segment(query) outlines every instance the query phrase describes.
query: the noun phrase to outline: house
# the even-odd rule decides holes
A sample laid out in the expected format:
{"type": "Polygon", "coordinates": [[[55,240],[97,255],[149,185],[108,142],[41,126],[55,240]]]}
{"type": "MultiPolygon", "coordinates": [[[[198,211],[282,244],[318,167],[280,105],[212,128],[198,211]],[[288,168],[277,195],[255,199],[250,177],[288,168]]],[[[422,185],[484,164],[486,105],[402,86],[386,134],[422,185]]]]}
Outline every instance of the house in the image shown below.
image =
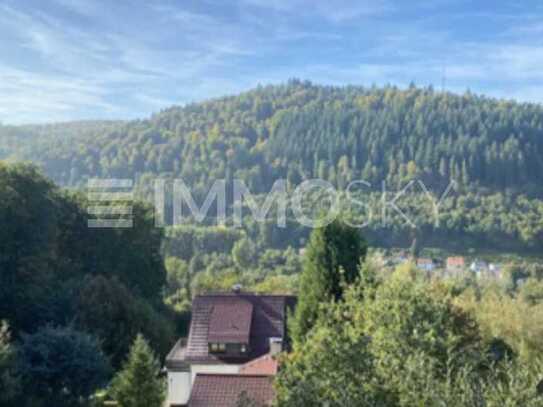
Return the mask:
{"type": "Polygon", "coordinates": [[[405,263],[405,262],[409,261],[409,257],[408,256],[404,251],[401,251],[391,258],[391,261],[393,265],[396,264],[396,265],[405,263]]]}
{"type": "Polygon", "coordinates": [[[496,279],[501,279],[502,275],[502,267],[500,264],[490,263],[488,267],[488,271],[489,277],[496,279]]]}
{"type": "Polygon", "coordinates": [[[295,297],[287,296],[261,295],[245,293],[238,289],[232,292],[204,295],[200,295],[194,298],[192,306],[192,317],[188,339],[180,339],[165,360],[168,379],[168,406],[197,406],[204,405],[209,407],[230,405],[223,403],[215,404],[211,402],[216,394],[223,395],[230,400],[235,392],[247,392],[250,398],[265,399],[268,395],[267,384],[278,369],[272,357],[287,347],[286,327],[288,310],[295,307],[295,297]],[[208,388],[214,391],[208,395],[204,395],[208,388]]]}
{"type": "Polygon", "coordinates": [[[446,261],[446,270],[449,271],[461,271],[465,270],[466,265],[465,260],[465,258],[460,256],[455,256],[457,257],[448,257],[446,261]]]}
{"type": "Polygon", "coordinates": [[[417,264],[417,268],[424,271],[433,271],[435,267],[435,265],[432,259],[428,258],[418,258],[416,264],[417,264]]]}
{"type": "Polygon", "coordinates": [[[484,261],[478,260],[476,260],[471,263],[469,269],[478,276],[480,277],[484,275],[488,272],[488,264],[484,261]]]}

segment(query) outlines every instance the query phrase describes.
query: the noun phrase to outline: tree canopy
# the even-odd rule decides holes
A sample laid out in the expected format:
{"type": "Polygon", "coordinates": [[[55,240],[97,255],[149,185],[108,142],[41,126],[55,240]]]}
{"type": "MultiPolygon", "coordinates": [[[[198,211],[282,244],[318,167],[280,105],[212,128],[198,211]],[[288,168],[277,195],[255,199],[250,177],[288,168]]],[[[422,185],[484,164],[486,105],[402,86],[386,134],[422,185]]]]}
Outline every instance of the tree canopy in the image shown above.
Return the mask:
{"type": "Polygon", "coordinates": [[[315,322],[319,313],[320,305],[329,301],[342,299],[344,288],[355,281],[359,275],[360,266],[366,256],[367,246],[358,229],[349,226],[341,220],[336,220],[327,225],[316,229],[312,233],[305,254],[303,270],[300,278],[299,297],[295,318],[292,327],[293,336],[299,340],[305,336],[315,322]]]}
{"type": "Polygon", "coordinates": [[[132,345],[127,359],[121,371],[117,374],[112,383],[111,390],[111,395],[117,402],[120,407],[162,407],[165,397],[165,384],[162,378],[159,377],[160,371],[160,365],[153,352],[144,338],[139,334],[132,345]]]}
{"type": "MultiPolygon", "coordinates": [[[[461,95],[414,87],[402,90],[391,86],[380,88],[318,86],[308,82],[292,80],[282,85],[261,87],[239,95],[167,109],[147,119],[127,122],[82,122],[42,126],[0,126],[0,159],[29,160],[38,164],[53,181],[63,186],[84,187],[89,178],[128,178],[135,181],[137,192],[146,199],[153,199],[153,179],[183,179],[197,198],[203,199],[216,179],[242,179],[255,195],[267,193],[278,178],[287,179],[290,191],[303,180],[320,177],[343,191],[353,180],[363,180],[368,183],[362,190],[371,200],[380,201],[383,181],[390,191],[397,191],[414,179],[422,181],[430,192],[439,197],[454,179],[458,188],[443,204],[444,219],[438,227],[430,211],[417,216],[420,244],[430,241],[449,248],[459,241],[464,246],[516,250],[540,250],[543,237],[541,191],[543,168],[543,110],[540,105],[492,99],[467,93],[461,95]]],[[[381,221],[370,222],[366,231],[367,238],[376,244],[408,246],[412,241],[411,228],[400,217],[391,225],[383,225],[381,221]]],[[[288,233],[273,232],[274,247],[297,244],[298,230],[289,224],[288,233]]],[[[416,186],[407,204],[420,207],[428,195],[416,186]]],[[[171,203],[167,203],[167,213],[171,213],[171,203]]]]}

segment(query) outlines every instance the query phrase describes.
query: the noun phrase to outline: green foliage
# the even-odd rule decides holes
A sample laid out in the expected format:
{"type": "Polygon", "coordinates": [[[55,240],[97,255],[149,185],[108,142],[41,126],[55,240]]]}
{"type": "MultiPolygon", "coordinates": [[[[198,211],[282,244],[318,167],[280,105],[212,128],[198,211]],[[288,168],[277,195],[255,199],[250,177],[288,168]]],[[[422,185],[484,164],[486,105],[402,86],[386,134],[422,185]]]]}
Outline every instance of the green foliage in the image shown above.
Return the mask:
{"type": "MultiPolygon", "coordinates": [[[[362,309],[366,336],[371,337],[369,348],[376,361],[374,366],[378,375],[383,378],[394,377],[401,378],[409,366],[405,363],[413,358],[413,362],[424,363],[426,372],[438,379],[445,379],[448,372],[460,366],[465,366],[465,360],[477,361],[477,354],[481,352],[478,328],[473,319],[459,308],[454,306],[446,294],[445,290],[438,284],[434,287],[419,280],[408,274],[399,272],[393,275],[378,287],[373,298],[366,300],[362,309]]],[[[393,394],[400,382],[395,384],[388,390],[393,394]]]]}
{"type": "Polygon", "coordinates": [[[543,400],[536,390],[542,378],[542,366],[535,358],[528,363],[517,360],[490,358],[476,324],[468,314],[453,303],[447,287],[441,283],[429,282],[405,272],[396,273],[392,277],[378,279],[371,265],[365,265],[359,282],[347,289],[341,301],[327,303],[305,340],[295,342],[293,351],[283,357],[282,366],[276,381],[277,398],[276,405],[282,407],[313,405],[346,406],[388,406],[392,407],[435,406],[483,407],[496,406],[542,406],[543,400]]]}
{"type": "Polygon", "coordinates": [[[232,252],[232,257],[237,267],[241,269],[245,269],[249,268],[254,261],[256,248],[247,238],[243,238],[235,243],[232,252]]]}
{"type": "Polygon", "coordinates": [[[343,294],[344,286],[353,283],[359,275],[359,268],[365,257],[367,250],[367,246],[358,229],[348,226],[341,220],[337,220],[327,225],[316,229],[312,232],[305,256],[303,270],[300,280],[300,293],[294,322],[292,326],[293,337],[298,340],[302,340],[315,322],[319,312],[319,304],[331,300],[340,300],[343,294]]]}
{"type": "Polygon", "coordinates": [[[244,179],[261,192],[270,189],[274,178],[280,177],[295,181],[304,174],[316,178],[322,172],[328,175],[328,180],[343,184],[364,173],[366,181],[378,184],[383,180],[398,183],[418,175],[435,185],[455,179],[486,187],[513,188],[536,186],[540,184],[542,143],[538,135],[543,127],[541,106],[489,99],[468,94],[457,95],[412,87],[406,90],[393,88],[327,87],[294,80],[284,85],[263,87],[237,96],[168,109],[146,121],[123,123],[77,123],[24,128],[1,127],[0,138],[9,155],[40,162],[57,183],[81,185],[89,175],[121,177],[135,174],[173,174],[193,184],[203,185],[208,180],[226,177],[227,172],[244,179]],[[266,114],[262,114],[261,106],[266,106],[266,114]]]}
{"type": "Polygon", "coordinates": [[[175,257],[166,257],[165,264],[167,272],[167,282],[165,296],[165,303],[171,306],[178,312],[184,312],[189,310],[191,306],[191,283],[192,277],[190,273],[189,266],[185,261],[175,257]]]}
{"type": "Polygon", "coordinates": [[[166,238],[163,250],[166,256],[170,256],[179,258],[185,261],[189,261],[198,253],[231,253],[234,245],[243,235],[243,231],[233,228],[204,226],[198,227],[191,225],[183,225],[166,229],[166,238]]]}
{"type": "Polygon", "coordinates": [[[25,400],[34,400],[28,405],[37,406],[76,406],[82,400],[88,399],[97,389],[106,384],[110,374],[109,364],[96,339],[84,333],[68,328],[58,328],[46,327],[31,335],[23,335],[20,350],[20,370],[25,386],[25,400]]]}
{"type": "Polygon", "coordinates": [[[102,276],[85,278],[78,293],[76,307],[75,322],[79,328],[94,335],[100,339],[102,348],[111,359],[112,364],[116,369],[120,366],[138,333],[142,333],[148,337],[155,348],[164,356],[169,350],[174,334],[171,322],[161,315],[148,303],[132,293],[116,278],[109,279],[102,276]]]}
{"type": "Polygon", "coordinates": [[[521,287],[519,291],[519,296],[521,300],[528,304],[532,306],[536,306],[538,304],[543,304],[543,281],[532,278],[528,278],[525,282],[521,287]]]}
{"type": "Polygon", "coordinates": [[[21,165],[15,166],[0,166],[0,244],[0,315],[8,320],[15,330],[21,328],[30,329],[37,324],[40,313],[39,304],[45,300],[53,280],[53,271],[50,266],[57,256],[56,239],[60,214],[56,202],[57,190],[52,183],[40,175],[35,168],[21,165]]]}
{"type": "MultiPolygon", "coordinates": [[[[116,367],[123,359],[137,333],[142,332],[148,336],[156,348],[164,356],[175,338],[170,315],[162,303],[163,290],[166,284],[166,272],[161,255],[162,231],[155,226],[149,206],[136,202],[133,206],[134,227],[127,229],[94,229],[87,226],[86,202],[81,196],[61,191],[33,167],[25,165],[0,165],[0,292],[0,315],[8,321],[16,338],[26,331],[26,343],[44,343],[43,349],[32,349],[24,344],[20,352],[26,364],[25,385],[31,387],[43,388],[46,397],[61,397],[63,376],[58,372],[53,372],[54,377],[39,377],[41,366],[33,367],[33,355],[41,357],[41,352],[59,351],[64,340],[67,346],[87,346],[82,351],[92,353],[94,344],[98,347],[97,358],[103,350],[116,367]],[[54,330],[48,326],[72,326],[99,339],[100,344],[82,339],[69,328],[54,330]]],[[[91,387],[103,379],[97,367],[93,378],[84,371],[76,374],[73,367],[66,365],[66,369],[72,376],[86,380],[91,387]]],[[[85,396],[88,389],[75,382],[71,382],[66,398],[85,396]]],[[[73,363],[85,362],[86,353],[73,363]]],[[[57,361],[44,359],[43,364],[57,361]]],[[[61,357],[51,352],[51,357],[61,357]]]]}
{"type": "Polygon", "coordinates": [[[166,257],[167,281],[165,293],[165,302],[179,312],[185,313],[189,311],[193,295],[215,291],[230,291],[235,284],[241,284],[244,290],[257,292],[281,294],[291,294],[297,291],[297,276],[301,270],[301,257],[295,249],[289,246],[283,249],[270,249],[264,236],[275,229],[268,229],[268,224],[250,225],[247,231],[231,228],[187,225],[167,229],[163,252],[166,257]]]}
{"type": "Polygon", "coordinates": [[[276,381],[277,399],[277,406],[295,406],[328,405],[332,407],[366,405],[386,405],[387,398],[380,384],[375,379],[373,368],[374,360],[368,349],[368,338],[364,336],[360,322],[348,316],[346,306],[330,304],[327,310],[317,321],[304,342],[295,342],[293,352],[285,356],[281,362],[282,366],[276,381]]]}
{"type": "Polygon", "coordinates": [[[112,383],[111,388],[111,395],[117,402],[120,407],[162,407],[165,397],[165,382],[159,377],[160,371],[160,365],[148,343],[141,335],[138,335],[131,348],[128,358],[123,366],[122,370],[117,374],[112,383]]]}
{"type": "Polygon", "coordinates": [[[461,294],[455,301],[459,306],[474,315],[486,340],[490,341],[494,338],[502,338],[524,362],[528,362],[537,358],[543,353],[543,343],[541,339],[543,335],[543,302],[533,302],[534,298],[542,296],[533,291],[533,287],[531,283],[527,288],[531,293],[521,291],[519,296],[512,295],[500,287],[484,287],[482,294],[474,290],[468,290],[461,294]]]}
{"type": "Polygon", "coordinates": [[[7,323],[4,321],[0,321],[0,402],[0,407],[6,407],[10,406],[14,399],[20,392],[20,379],[16,371],[16,351],[11,341],[11,337],[7,323]]]}
{"type": "MultiPolygon", "coordinates": [[[[372,184],[372,200],[381,200],[380,183],[385,180],[390,190],[396,190],[415,176],[438,197],[453,179],[459,183],[456,198],[447,199],[446,219],[436,228],[430,211],[417,217],[421,246],[431,241],[449,249],[455,245],[516,250],[540,250],[543,237],[541,192],[543,111],[541,106],[485,98],[471,94],[457,95],[412,87],[404,91],[393,87],[375,88],[318,86],[293,79],[284,85],[263,87],[235,96],[166,110],[144,121],[77,123],[44,126],[0,127],[0,158],[35,161],[58,184],[83,187],[90,177],[138,179],[137,191],[151,201],[153,194],[152,181],[156,178],[182,178],[190,187],[197,199],[202,199],[215,179],[242,179],[255,194],[267,193],[277,178],[287,179],[291,188],[304,179],[324,178],[343,190],[351,181],[362,179],[372,184]]],[[[388,245],[400,242],[405,247],[412,242],[411,229],[397,218],[394,227],[385,227],[377,220],[368,225],[368,240],[388,245]]],[[[286,231],[265,232],[261,237],[268,247],[299,246],[298,238],[308,233],[290,224],[286,231]]],[[[230,253],[234,239],[219,239],[221,253],[230,253]]],[[[189,262],[196,246],[191,245],[192,254],[182,248],[183,255],[168,253],[189,262]]],[[[408,199],[414,204],[427,199],[419,188],[416,196],[408,199]]]]}

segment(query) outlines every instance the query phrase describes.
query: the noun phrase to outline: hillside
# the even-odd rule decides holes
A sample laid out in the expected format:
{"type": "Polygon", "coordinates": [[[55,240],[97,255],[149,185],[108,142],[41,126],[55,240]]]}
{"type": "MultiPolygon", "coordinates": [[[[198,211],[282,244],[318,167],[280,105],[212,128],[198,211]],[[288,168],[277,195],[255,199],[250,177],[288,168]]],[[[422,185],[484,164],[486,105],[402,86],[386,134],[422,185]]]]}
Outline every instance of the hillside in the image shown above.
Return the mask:
{"type": "MultiPolygon", "coordinates": [[[[493,248],[504,247],[517,250],[538,248],[543,226],[541,222],[543,189],[543,106],[492,99],[471,94],[457,95],[412,87],[406,90],[394,88],[326,87],[292,79],[285,85],[261,87],[243,94],[165,110],[146,120],[127,122],[87,122],[44,126],[0,127],[0,159],[35,161],[56,182],[63,186],[84,187],[88,177],[112,177],[137,179],[138,190],[148,198],[152,179],[156,177],[181,178],[199,195],[205,194],[216,178],[243,178],[253,193],[267,193],[276,179],[285,178],[294,186],[304,179],[322,177],[343,190],[352,180],[362,179],[372,184],[376,201],[383,181],[391,190],[400,188],[412,179],[421,180],[439,196],[453,179],[458,183],[456,195],[447,202],[449,210],[442,225],[438,229],[420,213],[421,227],[415,232],[403,225],[381,228],[377,223],[370,225],[369,235],[382,244],[407,244],[415,234],[440,246],[450,244],[451,235],[462,240],[460,246],[469,244],[493,248]]],[[[413,204],[423,194],[420,190],[409,198],[413,204]]]]}

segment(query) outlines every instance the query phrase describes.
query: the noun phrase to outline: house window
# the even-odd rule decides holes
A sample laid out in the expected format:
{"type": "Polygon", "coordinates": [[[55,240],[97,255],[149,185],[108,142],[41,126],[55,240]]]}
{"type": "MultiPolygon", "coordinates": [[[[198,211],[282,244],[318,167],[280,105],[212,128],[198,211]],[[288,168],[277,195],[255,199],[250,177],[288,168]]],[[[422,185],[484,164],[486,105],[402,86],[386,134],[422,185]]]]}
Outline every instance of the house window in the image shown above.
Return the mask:
{"type": "Polygon", "coordinates": [[[226,343],[211,342],[208,344],[209,352],[213,354],[225,354],[232,355],[247,354],[249,351],[249,347],[247,344],[231,343],[226,344],[226,343]]]}
{"type": "Polygon", "coordinates": [[[211,353],[224,353],[226,350],[226,344],[222,343],[212,343],[209,345],[209,349],[211,353]]]}

